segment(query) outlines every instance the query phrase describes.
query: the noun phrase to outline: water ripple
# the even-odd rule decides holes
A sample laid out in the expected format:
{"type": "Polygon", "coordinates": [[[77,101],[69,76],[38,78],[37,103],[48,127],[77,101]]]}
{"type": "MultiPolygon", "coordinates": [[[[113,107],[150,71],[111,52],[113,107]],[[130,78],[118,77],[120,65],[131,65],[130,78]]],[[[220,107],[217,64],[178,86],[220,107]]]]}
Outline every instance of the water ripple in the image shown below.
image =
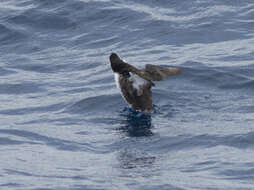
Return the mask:
{"type": "Polygon", "coordinates": [[[239,1],[195,0],[170,1],[160,0],[143,1],[139,0],[75,0],[71,1],[33,0],[1,0],[0,5],[0,102],[0,144],[1,152],[0,165],[1,177],[0,188],[8,189],[108,189],[112,190],[127,189],[253,189],[253,121],[254,115],[253,98],[254,18],[254,4],[252,0],[239,1]],[[115,85],[108,57],[113,50],[129,63],[141,68],[148,64],[181,67],[182,74],[157,83],[153,90],[153,102],[156,110],[151,114],[143,114],[130,109],[121,96],[115,85]]]}

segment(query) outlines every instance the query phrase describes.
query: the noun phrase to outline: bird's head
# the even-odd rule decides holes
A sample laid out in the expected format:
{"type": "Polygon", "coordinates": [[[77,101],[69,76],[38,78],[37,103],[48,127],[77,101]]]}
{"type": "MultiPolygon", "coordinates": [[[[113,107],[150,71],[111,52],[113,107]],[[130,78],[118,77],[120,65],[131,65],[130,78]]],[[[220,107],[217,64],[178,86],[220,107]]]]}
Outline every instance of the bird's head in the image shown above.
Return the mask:
{"type": "Polygon", "coordinates": [[[121,74],[128,72],[127,69],[127,65],[124,61],[123,62],[120,58],[116,53],[111,53],[110,58],[109,56],[111,67],[114,73],[115,72],[121,74]]]}

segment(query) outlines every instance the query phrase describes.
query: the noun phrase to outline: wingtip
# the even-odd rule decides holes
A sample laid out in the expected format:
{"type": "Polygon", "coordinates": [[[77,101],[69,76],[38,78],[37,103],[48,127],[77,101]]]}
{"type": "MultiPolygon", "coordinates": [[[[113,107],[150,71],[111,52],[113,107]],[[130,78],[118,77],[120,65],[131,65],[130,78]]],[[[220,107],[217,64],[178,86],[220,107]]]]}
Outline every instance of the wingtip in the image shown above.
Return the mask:
{"type": "Polygon", "coordinates": [[[175,70],[176,75],[183,73],[181,72],[183,71],[179,68],[174,68],[175,70]]]}

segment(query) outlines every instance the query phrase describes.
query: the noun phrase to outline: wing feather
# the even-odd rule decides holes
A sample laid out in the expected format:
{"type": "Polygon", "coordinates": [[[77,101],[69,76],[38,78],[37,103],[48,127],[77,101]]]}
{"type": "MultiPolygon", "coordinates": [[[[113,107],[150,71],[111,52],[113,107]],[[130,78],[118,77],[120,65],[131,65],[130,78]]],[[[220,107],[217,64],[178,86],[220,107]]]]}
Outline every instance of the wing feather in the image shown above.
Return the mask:
{"type": "Polygon", "coordinates": [[[169,67],[159,66],[148,64],[147,64],[145,68],[146,73],[148,73],[149,77],[152,81],[160,81],[166,78],[166,77],[176,75],[181,73],[181,70],[179,68],[175,68],[169,67]]]}

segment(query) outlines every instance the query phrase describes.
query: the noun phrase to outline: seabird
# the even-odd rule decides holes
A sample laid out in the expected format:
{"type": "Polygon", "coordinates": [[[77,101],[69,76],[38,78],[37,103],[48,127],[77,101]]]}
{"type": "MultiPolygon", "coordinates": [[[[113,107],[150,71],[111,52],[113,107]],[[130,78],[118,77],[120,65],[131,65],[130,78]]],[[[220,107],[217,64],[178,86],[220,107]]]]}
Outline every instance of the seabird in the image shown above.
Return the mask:
{"type": "Polygon", "coordinates": [[[122,95],[131,107],[136,110],[147,112],[151,112],[153,109],[152,97],[152,93],[151,88],[156,85],[152,81],[162,81],[165,77],[180,74],[181,70],[178,68],[172,68],[147,64],[146,65],[144,70],[141,70],[127,63],[120,58],[116,53],[112,53],[109,58],[112,70],[115,75],[115,80],[118,88],[120,88],[122,95]]]}

